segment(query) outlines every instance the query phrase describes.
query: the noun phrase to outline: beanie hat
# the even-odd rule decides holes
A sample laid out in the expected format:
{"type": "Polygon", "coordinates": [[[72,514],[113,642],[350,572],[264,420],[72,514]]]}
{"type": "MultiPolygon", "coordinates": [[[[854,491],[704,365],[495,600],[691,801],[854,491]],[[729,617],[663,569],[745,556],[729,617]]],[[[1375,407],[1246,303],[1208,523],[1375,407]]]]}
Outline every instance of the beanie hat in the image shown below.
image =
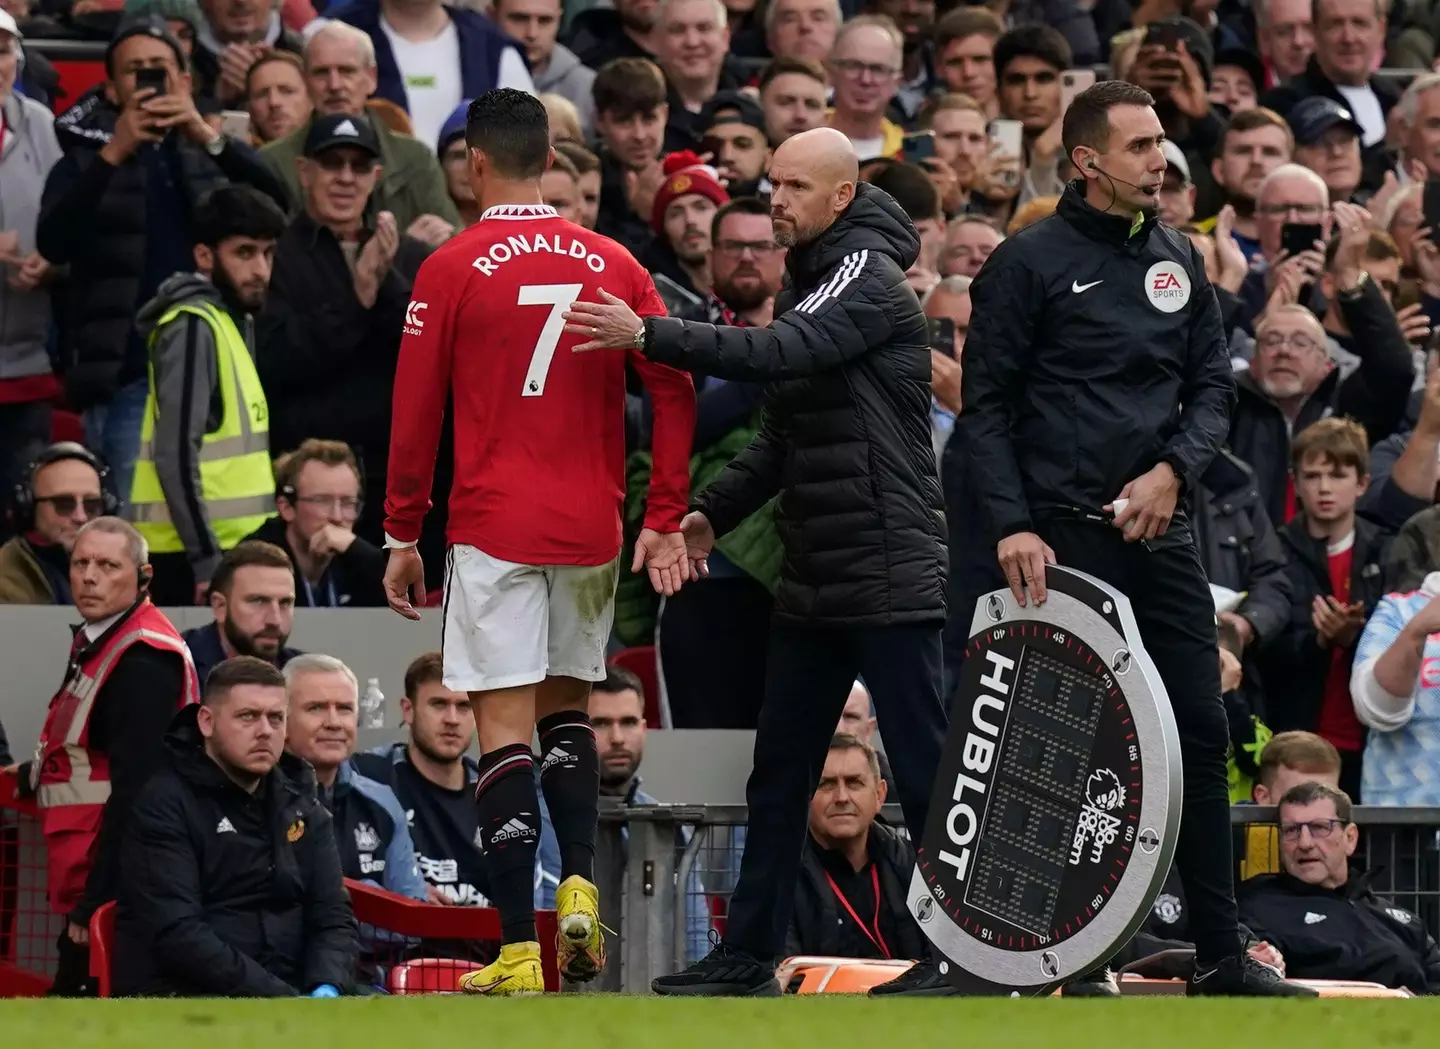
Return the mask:
{"type": "Polygon", "coordinates": [[[124,7],[124,14],[127,19],[135,16],[154,15],[164,20],[182,21],[188,23],[196,34],[206,22],[196,0],[126,0],[124,7]]]}
{"type": "Polygon", "coordinates": [[[658,234],[663,234],[665,211],[672,202],[682,196],[697,194],[707,198],[719,206],[728,202],[730,198],[724,187],[720,183],[715,169],[702,163],[697,155],[689,151],[682,151],[664,156],[662,168],[666,177],[655,197],[651,220],[652,229],[658,234]]]}
{"type": "Polygon", "coordinates": [[[452,141],[457,138],[464,137],[466,133],[468,120],[468,110],[473,99],[466,98],[462,100],[446,119],[441,129],[437,142],[437,154],[443,158],[444,153],[452,141]]]}

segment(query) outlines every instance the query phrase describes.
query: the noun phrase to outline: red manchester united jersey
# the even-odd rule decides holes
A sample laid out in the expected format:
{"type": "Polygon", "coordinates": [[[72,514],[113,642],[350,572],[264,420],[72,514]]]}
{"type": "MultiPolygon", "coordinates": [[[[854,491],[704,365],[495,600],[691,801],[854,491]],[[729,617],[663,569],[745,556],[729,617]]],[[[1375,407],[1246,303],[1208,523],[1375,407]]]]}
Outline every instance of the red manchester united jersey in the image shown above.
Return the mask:
{"type": "Polygon", "coordinates": [[[450,501],[448,541],[472,545],[496,558],[526,564],[600,565],[614,558],[620,545],[624,479],[625,363],[633,361],[654,402],[654,464],[645,525],[661,531],[676,531],[687,506],[689,456],[695,417],[694,388],[688,374],[650,362],[634,351],[573,352],[585,339],[564,332],[564,312],[576,300],[600,301],[600,288],[624,300],[641,317],[666,313],[648,273],[619,244],[558,217],[553,208],[539,204],[494,206],[472,227],[447,242],[425,262],[418,273],[404,328],[395,383],[385,528],[399,542],[417,540],[429,497],[446,396],[453,394],[456,470],[450,501]]]}

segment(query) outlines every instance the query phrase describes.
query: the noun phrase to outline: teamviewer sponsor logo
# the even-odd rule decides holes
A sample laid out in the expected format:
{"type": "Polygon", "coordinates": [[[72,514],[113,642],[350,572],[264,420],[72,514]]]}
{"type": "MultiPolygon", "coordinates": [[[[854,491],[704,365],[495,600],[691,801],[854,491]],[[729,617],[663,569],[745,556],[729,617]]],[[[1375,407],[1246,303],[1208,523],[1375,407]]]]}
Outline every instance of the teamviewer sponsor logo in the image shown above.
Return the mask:
{"type": "Polygon", "coordinates": [[[493,835],[491,841],[492,846],[507,841],[533,838],[535,833],[533,828],[517,818],[512,818],[493,835]]]}
{"type": "Polygon", "coordinates": [[[428,308],[428,303],[415,301],[411,301],[407,307],[403,332],[407,334],[417,336],[422,335],[424,321],[420,314],[428,308]]]}

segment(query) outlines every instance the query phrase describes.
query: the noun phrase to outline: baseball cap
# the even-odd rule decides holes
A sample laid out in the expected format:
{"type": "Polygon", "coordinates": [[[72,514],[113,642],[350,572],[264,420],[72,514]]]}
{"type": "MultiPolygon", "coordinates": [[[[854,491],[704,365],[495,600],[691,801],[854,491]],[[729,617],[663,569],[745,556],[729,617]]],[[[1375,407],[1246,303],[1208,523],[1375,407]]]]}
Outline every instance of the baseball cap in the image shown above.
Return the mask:
{"type": "Polygon", "coordinates": [[[1312,96],[1302,100],[1293,107],[1287,118],[1294,135],[1297,144],[1307,146],[1315,144],[1328,130],[1339,125],[1346,125],[1358,136],[1362,135],[1362,129],[1349,110],[1332,99],[1319,96],[1312,96]]]}
{"type": "Polygon", "coordinates": [[[1243,70],[1250,78],[1257,95],[1265,90],[1265,78],[1262,64],[1256,52],[1243,48],[1222,48],[1215,54],[1214,67],[1231,66],[1243,70]]]}
{"type": "Polygon", "coordinates": [[[373,125],[367,117],[343,114],[333,114],[316,118],[312,123],[305,139],[303,154],[306,158],[314,157],[327,150],[339,147],[350,147],[365,151],[376,157],[381,155],[379,140],[373,125]]]}
{"type": "Polygon", "coordinates": [[[12,36],[18,40],[23,40],[23,36],[13,15],[3,9],[0,9],[0,33],[6,33],[12,36]]]}
{"type": "Polygon", "coordinates": [[[179,68],[183,71],[189,68],[183,48],[179,41],[169,29],[164,19],[154,13],[147,13],[122,20],[105,51],[105,67],[107,71],[111,69],[113,53],[124,41],[137,36],[147,36],[165,43],[174,52],[179,68]]]}
{"type": "Polygon", "coordinates": [[[1151,22],[1147,28],[1147,33],[1169,29],[1184,41],[1186,49],[1195,60],[1201,74],[1207,85],[1209,84],[1214,63],[1214,49],[1209,36],[1195,20],[1185,17],[1174,17],[1151,22]]]}
{"type": "Polygon", "coordinates": [[[1180,147],[1173,140],[1165,139],[1162,143],[1162,152],[1165,158],[1168,168],[1175,168],[1182,177],[1185,184],[1190,184],[1192,180],[1188,161],[1180,147]]]}
{"type": "Polygon", "coordinates": [[[705,131],[719,123],[740,123],[763,131],[765,127],[764,112],[760,104],[750,96],[738,90],[726,90],[718,92],[709,99],[702,108],[698,124],[705,131]]]}

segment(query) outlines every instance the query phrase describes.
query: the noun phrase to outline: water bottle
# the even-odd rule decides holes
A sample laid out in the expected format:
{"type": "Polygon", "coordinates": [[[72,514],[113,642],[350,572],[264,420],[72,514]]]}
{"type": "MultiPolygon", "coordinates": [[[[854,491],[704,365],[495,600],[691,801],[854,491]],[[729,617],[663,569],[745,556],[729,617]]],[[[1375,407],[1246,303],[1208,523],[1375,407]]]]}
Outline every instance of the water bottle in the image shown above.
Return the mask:
{"type": "Polygon", "coordinates": [[[360,703],[362,717],[360,726],[365,729],[385,729],[385,698],[379,683],[379,678],[372,678],[368,679],[366,688],[360,703]]]}

